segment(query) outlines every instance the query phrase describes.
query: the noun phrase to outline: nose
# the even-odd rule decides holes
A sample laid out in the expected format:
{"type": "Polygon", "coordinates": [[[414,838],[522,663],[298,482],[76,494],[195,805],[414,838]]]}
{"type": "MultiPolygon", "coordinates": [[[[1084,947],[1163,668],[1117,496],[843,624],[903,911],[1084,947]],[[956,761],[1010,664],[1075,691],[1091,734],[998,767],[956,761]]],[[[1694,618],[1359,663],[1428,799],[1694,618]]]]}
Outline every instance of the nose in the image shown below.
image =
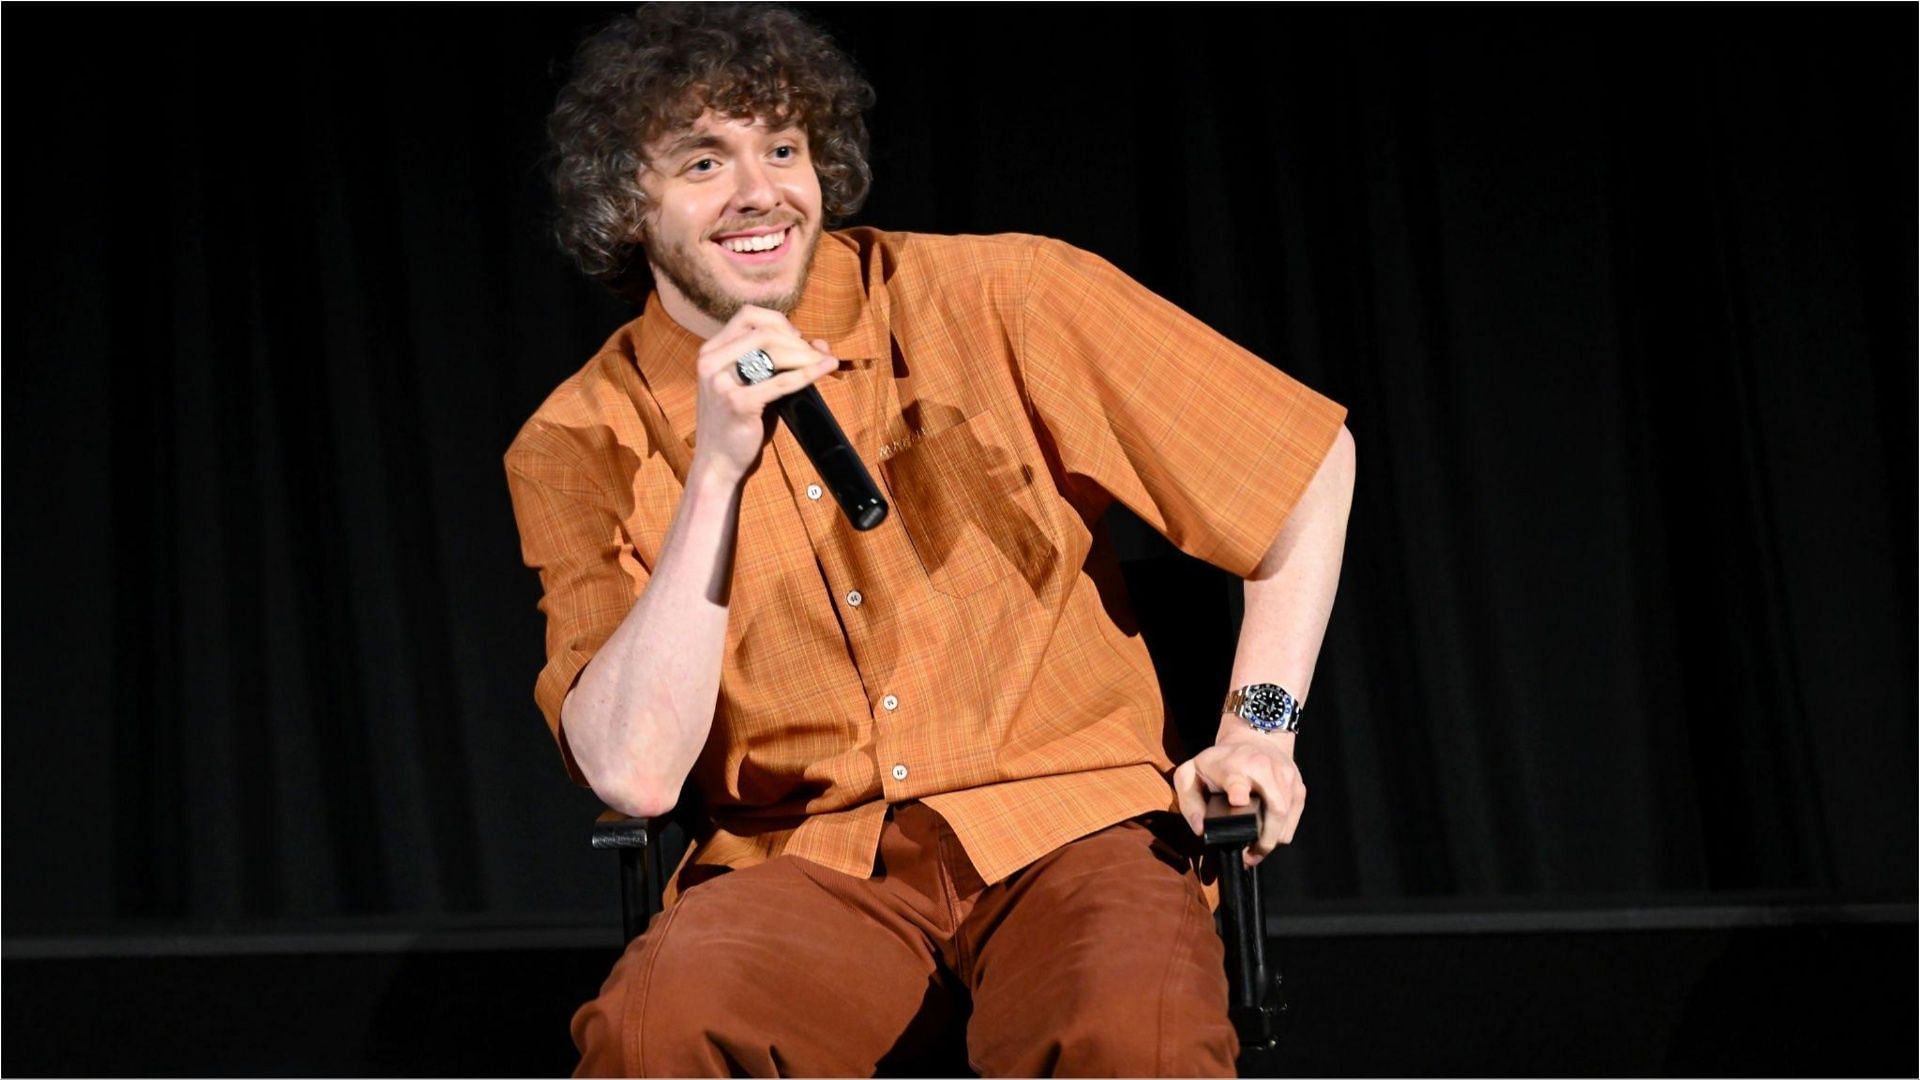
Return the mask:
{"type": "Polygon", "coordinates": [[[741,160],[735,172],[736,184],[733,199],[735,212],[762,212],[773,207],[778,202],[778,193],[769,171],[762,162],[749,156],[741,160]]]}

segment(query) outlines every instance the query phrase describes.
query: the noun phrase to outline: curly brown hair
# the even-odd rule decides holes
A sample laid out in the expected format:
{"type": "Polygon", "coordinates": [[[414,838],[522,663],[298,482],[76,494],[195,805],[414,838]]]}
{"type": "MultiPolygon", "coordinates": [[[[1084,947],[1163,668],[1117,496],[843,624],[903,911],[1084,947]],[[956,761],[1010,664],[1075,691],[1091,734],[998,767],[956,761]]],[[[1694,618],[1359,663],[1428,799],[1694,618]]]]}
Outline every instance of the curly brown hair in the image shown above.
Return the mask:
{"type": "Polygon", "coordinates": [[[727,118],[797,124],[808,135],[809,151],[821,184],[824,211],[831,222],[852,215],[864,201],[871,183],[864,111],[873,104],[873,89],[829,38],[791,12],[766,5],[647,4],[614,20],[584,40],[575,52],[571,74],[546,122],[551,145],[551,177],[557,205],[554,236],[582,271],[630,300],[643,300],[653,281],[638,237],[650,205],[637,180],[645,161],[641,148],[666,132],[689,126],[708,108],[727,118]]]}

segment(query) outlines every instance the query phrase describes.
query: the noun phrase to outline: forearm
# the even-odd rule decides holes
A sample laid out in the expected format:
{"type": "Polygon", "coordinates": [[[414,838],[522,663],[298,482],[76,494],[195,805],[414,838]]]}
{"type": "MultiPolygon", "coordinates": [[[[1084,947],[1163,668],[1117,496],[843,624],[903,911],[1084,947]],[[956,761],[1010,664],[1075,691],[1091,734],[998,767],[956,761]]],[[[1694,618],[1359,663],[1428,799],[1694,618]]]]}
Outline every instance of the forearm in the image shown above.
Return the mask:
{"type": "MultiPolygon", "coordinates": [[[[1252,577],[1244,582],[1244,611],[1230,686],[1241,687],[1254,683],[1276,683],[1305,703],[1337,591],[1355,475],[1355,452],[1351,436],[1343,426],[1324,461],[1252,577]]],[[[1249,735],[1278,740],[1291,753],[1293,734],[1262,735],[1238,717],[1223,714],[1216,741],[1249,735]]]]}
{"type": "Polygon", "coordinates": [[[665,813],[674,806],[684,781],[709,736],[717,700],[727,628],[741,482],[697,455],[649,582],[619,626],[598,651],[562,704],[561,722],[575,760],[598,796],[611,808],[645,817],[665,813]]]}

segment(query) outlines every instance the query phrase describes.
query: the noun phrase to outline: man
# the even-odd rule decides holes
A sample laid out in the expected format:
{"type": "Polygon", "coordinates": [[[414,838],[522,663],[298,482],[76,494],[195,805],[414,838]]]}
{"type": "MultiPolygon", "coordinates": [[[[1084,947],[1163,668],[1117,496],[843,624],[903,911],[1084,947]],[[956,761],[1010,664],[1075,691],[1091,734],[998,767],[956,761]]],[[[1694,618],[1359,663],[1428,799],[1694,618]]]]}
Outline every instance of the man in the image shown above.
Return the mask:
{"type": "Polygon", "coordinates": [[[1208,790],[1265,805],[1250,864],[1292,839],[1305,800],[1291,730],[1309,683],[1336,588],[1354,468],[1343,409],[1238,348],[1091,255],[1036,236],[952,237],[824,229],[864,198],[867,87],[824,36],[777,9],[648,7],[588,39],[552,116],[561,240],[587,271],[647,307],[537,410],[506,456],[526,561],[542,574],[549,658],[535,689],[570,774],[616,809],[647,816],[673,808],[685,783],[710,817],[668,888],[667,905],[573,1022],[582,1074],[866,1074],[917,1049],[942,1012],[969,1004],[968,1061],[984,1075],[1230,1075],[1238,1048],[1227,1014],[1222,952],[1192,853],[1208,790]],[[1115,497],[1191,554],[1247,578],[1244,624],[1217,743],[1175,768],[1163,750],[1159,692],[1143,644],[1114,625],[1126,602],[1099,517],[1115,497]],[[854,531],[769,402],[814,385],[890,498],[890,517],[871,531],[854,531]],[[777,373],[749,386],[739,362],[759,351],[777,373]]]}

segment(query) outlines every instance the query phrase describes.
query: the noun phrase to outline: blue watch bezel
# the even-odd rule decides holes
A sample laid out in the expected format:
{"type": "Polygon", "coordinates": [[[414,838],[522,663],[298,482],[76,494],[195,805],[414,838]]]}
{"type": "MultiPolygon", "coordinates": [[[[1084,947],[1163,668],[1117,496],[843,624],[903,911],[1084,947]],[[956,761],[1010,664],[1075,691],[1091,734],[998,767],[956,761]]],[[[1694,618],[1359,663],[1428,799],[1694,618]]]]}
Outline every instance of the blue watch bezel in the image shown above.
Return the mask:
{"type": "Polygon", "coordinates": [[[1297,732],[1302,705],[1290,692],[1277,684],[1253,684],[1233,692],[1237,702],[1232,710],[1255,729],[1266,733],[1283,732],[1297,732]]]}

